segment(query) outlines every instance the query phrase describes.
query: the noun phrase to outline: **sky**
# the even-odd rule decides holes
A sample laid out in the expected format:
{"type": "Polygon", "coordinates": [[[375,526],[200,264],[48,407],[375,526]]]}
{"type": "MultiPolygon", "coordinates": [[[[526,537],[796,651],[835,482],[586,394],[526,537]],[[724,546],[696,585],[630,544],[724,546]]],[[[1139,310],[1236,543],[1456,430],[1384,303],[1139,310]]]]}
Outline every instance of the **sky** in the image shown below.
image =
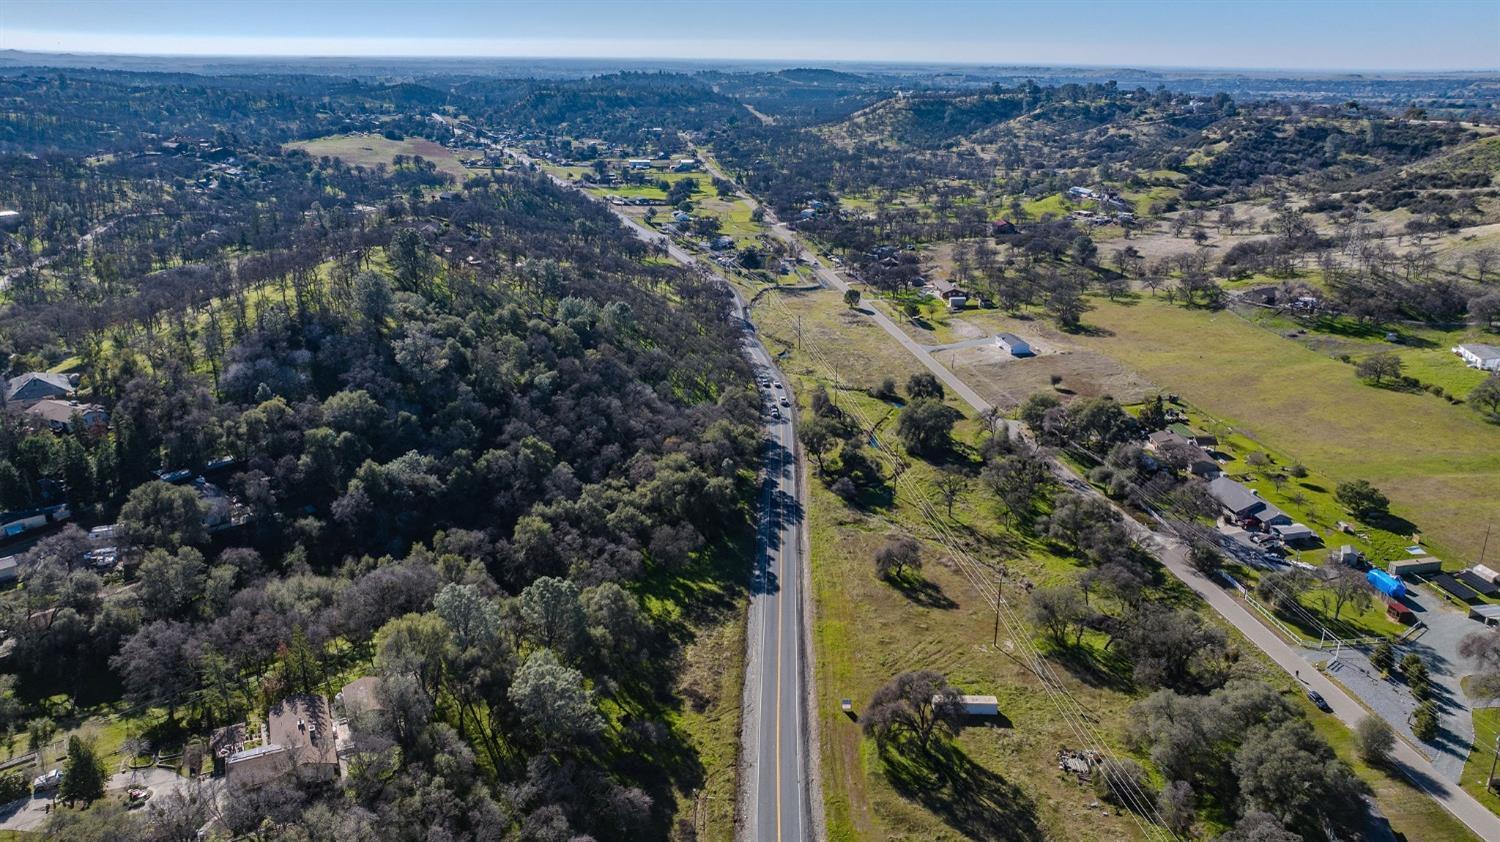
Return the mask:
{"type": "Polygon", "coordinates": [[[856,61],[1323,70],[1491,70],[1500,68],[1500,0],[1047,0],[549,0],[0,0],[0,50],[168,55],[549,57],[570,58],[711,59],[824,62],[856,61]]]}

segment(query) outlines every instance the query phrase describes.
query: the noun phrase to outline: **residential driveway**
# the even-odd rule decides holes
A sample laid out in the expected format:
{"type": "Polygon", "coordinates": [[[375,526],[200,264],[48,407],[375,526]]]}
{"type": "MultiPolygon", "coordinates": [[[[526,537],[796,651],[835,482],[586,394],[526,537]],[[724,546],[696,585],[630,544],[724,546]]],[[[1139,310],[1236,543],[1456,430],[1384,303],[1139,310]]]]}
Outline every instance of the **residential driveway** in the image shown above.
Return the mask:
{"type": "Polygon", "coordinates": [[[20,800],[0,808],[0,830],[9,831],[36,831],[46,822],[54,799],[49,796],[20,800]]]}
{"type": "MultiPolygon", "coordinates": [[[[117,793],[131,786],[144,786],[152,791],[152,800],[191,785],[190,779],[165,769],[153,767],[148,769],[120,772],[110,777],[106,785],[107,792],[117,793]]],[[[48,820],[54,800],[50,795],[45,797],[35,797],[0,807],[0,831],[36,831],[48,820]]]]}
{"type": "Polygon", "coordinates": [[[1411,651],[1421,655],[1427,664],[1440,714],[1438,739],[1432,743],[1419,742],[1411,735],[1410,718],[1416,704],[1406,684],[1400,680],[1382,678],[1369,662],[1368,651],[1344,649],[1333,663],[1333,651],[1302,650],[1309,661],[1327,664],[1328,674],[1340,682],[1420,749],[1440,775],[1451,781],[1458,781],[1474,740],[1471,707],[1460,687],[1460,680],[1471,668],[1456,652],[1463,637],[1482,628],[1464,614],[1427,590],[1427,586],[1419,585],[1409,589],[1406,601],[1426,627],[1397,648],[1397,661],[1411,651]]]}

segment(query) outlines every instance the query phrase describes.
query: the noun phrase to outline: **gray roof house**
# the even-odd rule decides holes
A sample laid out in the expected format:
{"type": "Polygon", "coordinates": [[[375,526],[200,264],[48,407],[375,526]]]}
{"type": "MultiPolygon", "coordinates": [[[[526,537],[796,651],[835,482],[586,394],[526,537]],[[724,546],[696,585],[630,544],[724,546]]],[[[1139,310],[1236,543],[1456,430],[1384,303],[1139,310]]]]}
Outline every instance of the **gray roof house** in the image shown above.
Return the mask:
{"type": "Polygon", "coordinates": [[[26,405],[45,399],[56,398],[66,398],[72,395],[76,389],[73,379],[68,375],[49,372],[28,372],[8,381],[5,388],[5,402],[26,405]]]}
{"type": "Polygon", "coordinates": [[[1292,519],[1277,507],[1259,497],[1249,488],[1225,476],[1219,476],[1207,483],[1209,492],[1227,512],[1238,518],[1255,518],[1267,526],[1288,525],[1292,523],[1292,519]]]}

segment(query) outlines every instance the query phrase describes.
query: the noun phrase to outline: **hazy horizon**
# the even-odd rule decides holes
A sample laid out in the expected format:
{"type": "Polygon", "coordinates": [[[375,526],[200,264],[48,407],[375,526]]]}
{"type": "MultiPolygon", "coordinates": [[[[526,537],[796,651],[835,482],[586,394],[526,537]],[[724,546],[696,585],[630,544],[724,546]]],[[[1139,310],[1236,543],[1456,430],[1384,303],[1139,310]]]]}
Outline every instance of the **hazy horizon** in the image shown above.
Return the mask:
{"type": "Polygon", "coordinates": [[[958,0],[794,3],[775,0],[698,4],[669,0],[631,5],[580,0],[576,2],[490,4],[442,0],[415,7],[387,0],[238,3],[214,0],[192,3],[158,0],[127,2],[9,0],[0,11],[0,48],[43,54],[243,59],[431,59],[705,61],[828,64],[871,63],[958,66],[1052,66],[1175,70],[1424,73],[1497,71],[1500,63],[1500,3],[1452,0],[1430,3],[1267,2],[1255,4],[1108,3],[1095,0],[1002,4],[958,0]]]}

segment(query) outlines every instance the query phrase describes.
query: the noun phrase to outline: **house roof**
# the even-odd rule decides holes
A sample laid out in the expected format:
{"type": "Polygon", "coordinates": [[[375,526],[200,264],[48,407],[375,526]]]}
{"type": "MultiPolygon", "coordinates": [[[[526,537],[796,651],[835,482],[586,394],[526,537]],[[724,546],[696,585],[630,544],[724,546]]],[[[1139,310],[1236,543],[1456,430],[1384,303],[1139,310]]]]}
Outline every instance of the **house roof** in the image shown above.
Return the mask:
{"type": "Polygon", "coordinates": [[[1467,343],[1459,346],[1459,349],[1473,355],[1482,360],[1500,359],[1500,347],[1482,343],[1467,343]]]}
{"type": "Polygon", "coordinates": [[[1149,443],[1156,447],[1160,447],[1177,444],[1186,445],[1191,444],[1186,438],[1174,430],[1167,429],[1154,432],[1147,437],[1149,443]]]}
{"type": "Polygon", "coordinates": [[[1274,526],[1272,528],[1277,534],[1284,538],[1309,538],[1314,536],[1314,531],[1310,528],[1303,524],[1294,522],[1290,524],[1274,526]]]}
{"type": "Polygon", "coordinates": [[[320,695],[299,695],[290,697],[275,705],[268,711],[267,720],[268,741],[286,748],[295,766],[338,763],[332,717],[327,699],[320,695]]]}
{"type": "Polygon", "coordinates": [[[1014,334],[1007,332],[996,333],[996,339],[1004,343],[1009,346],[1025,346],[1029,347],[1029,343],[1014,334]]]}
{"type": "Polygon", "coordinates": [[[49,372],[28,372],[10,380],[6,386],[5,395],[7,400],[13,399],[21,392],[34,384],[39,384],[46,388],[39,390],[34,388],[28,391],[33,393],[44,394],[70,394],[76,390],[68,375],[49,372]]]}
{"type": "Polygon", "coordinates": [[[225,762],[226,776],[237,785],[251,788],[263,785],[291,771],[294,765],[292,755],[283,745],[273,743],[239,751],[229,756],[225,762]]]}
{"type": "Polygon", "coordinates": [[[1221,476],[1211,480],[1208,484],[1209,493],[1227,509],[1237,515],[1247,515],[1268,504],[1243,485],[1227,477],[1221,476]]]}
{"type": "Polygon", "coordinates": [[[343,687],[339,694],[345,716],[352,717],[369,711],[382,710],[385,706],[378,696],[380,681],[379,677],[367,676],[355,680],[343,687]]]}
{"type": "Polygon", "coordinates": [[[82,415],[92,412],[104,412],[103,407],[96,404],[85,404],[74,401],[66,401],[54,399],[42,399],[26,409],[27,413],[41,418],[49,422],[65,424],[69,423],[74,413],[82,415]]]}

